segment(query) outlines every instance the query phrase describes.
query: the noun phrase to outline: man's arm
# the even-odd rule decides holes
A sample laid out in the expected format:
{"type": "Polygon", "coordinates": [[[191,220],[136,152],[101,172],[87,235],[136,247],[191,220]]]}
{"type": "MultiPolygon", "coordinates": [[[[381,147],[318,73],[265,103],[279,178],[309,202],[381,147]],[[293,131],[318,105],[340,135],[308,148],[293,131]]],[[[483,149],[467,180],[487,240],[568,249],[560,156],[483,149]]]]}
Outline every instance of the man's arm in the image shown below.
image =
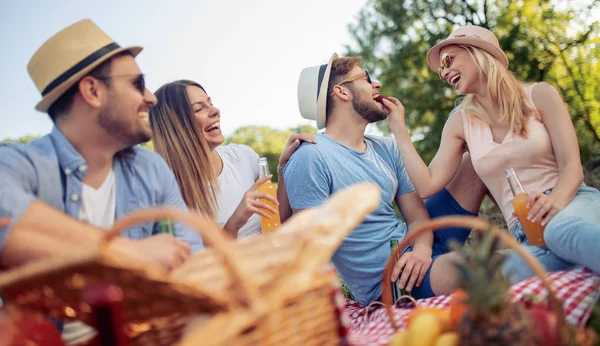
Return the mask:
{"type": "MultiPolygon", "coordinates": [[[[13,267],[32,261],[45,258],[70,255],[76,252],[94,251],[99,247],[100,243],[107,231],[102,230],[78,221],[38,200],[34,200],[12,228],[9,233],[0,254],[0,267],[13,267]]],[[[108,251],[114,252],[138,262],[162,267],[169,270],[181,264],[189,254],[174,238],[168,235],[160,235],[138,240],[134,240],[122,237],[118,237],[112,240],[108,247],[108,251]]]]}
{"type": "Polygon", "coordinates": [[[0,225],[0,264],[5,267],[17,265],[40,258],[70,253],[76,249],[84,249],[96,246],[103,235],[103,231],[77,221],[44,203],[36,200],[35,191],[36,171],[28,158],[15,147],[11,146],[1,146],[0,151],[0,198],[0,208],[3,212],[2,216],[10,218],[11,222],[7,225],[0,225]]]}
{"type": "MultiPolygon", "coordinates": [[[[395,281],[400,274],[400,278],[398,284],[400,288],[406,288],[410,292],[415,285],[420,286],[432,262],[432,255],[433,233],[429,232],[422,235],[412,242],[412,251],[404,253],[397,262],[392,273],[391,281],[395,281]]],[[[424,221],[429,220],[429,214],[422,200],[415,189],[405,169],[403,158],[400,153],[395,144],[392,155],[395,155],[396,173],[398,181],[398,189],[396,193],[395,200],[399,210],[408,226],[408,232],[411,233],[417,223],[424,221]]]]}
{"type": "MultiPolygon", "coordinates": [[[[406,221],[408,228],[410,234],[414,226],[422,222],[431,219],[422,199],[418,195],[416,191],[412,192],[396,196],[395,199],[400,212],[406,221]]],[[[425,233],[417,238],[412,242],[413,248],[421,246],[431,249],[433,242],[433,233],[429,232],[430,233],[425,233]]]]}
{"type": "MultiPolygon", "coordinates": [[[[406,288],[410,292],[415,285],[420,286],[432,262],[433,232],[426,232],[417,238],[412,243],[412,251],[404,253],[397,262],[392,273],[391,280],[395,281],[402,272],[398,284],[400,288],[406,288]]],[[[408,226],[409,235],[417,224],[424,221],[429,220],[429,214],[423,202],[415,190],[408,193],[396,196],[395,200],[400,212],[404,218],[408,226]]]]}
{"type": "Polygon", "coordinates": [[[48,257],[61,256],[78,251],[87,251],[97,248],[104,234],[104,231],[78,221],[38,200],[33,200],[29,205],[22,216],[12,222],[12,228],[10,224],[5,231],[7,235],[0,254],[0,264],[4,267],[11,267],[19,265],[35,260],[48,257]]]}
{"type": "MultiPolygon", "coordinates": [[[[69,255],[77,251],[94,251],[107,231],[102,230],[81,222],[53,208],[36,197],[36,172],[28,158],[13,147],[5,146],[0,148],[0,181],[0,208],[2,220],[10,219],[10,223],[3,222],[0,226],[0,265],[4,267],[16,266],[35,260],[49,257],[69,255]]],[[[139,240],[118,237],[111,241],[108,250],[117,252],[132,259],[170,269],[180,263],[184,250],[166,237],[157,236],[139,240]]]]}
{"type": "MultiPolygon", "coordinates": [[[[188,211],[189,210],[183,199],[182,195],[174,175],[164,160],[160,157],[159,172],[163,179],[163,200],[161,204],[167,207],[188,211]]],[[[190,245],[192,253],[204,249],[203,240],[197,231],[187,225],[176,222],[174,224],[175,237],[180,240],[190,245]]],[[[158,221],[155,227],[156,229],[158,226],[158,221]]]]}

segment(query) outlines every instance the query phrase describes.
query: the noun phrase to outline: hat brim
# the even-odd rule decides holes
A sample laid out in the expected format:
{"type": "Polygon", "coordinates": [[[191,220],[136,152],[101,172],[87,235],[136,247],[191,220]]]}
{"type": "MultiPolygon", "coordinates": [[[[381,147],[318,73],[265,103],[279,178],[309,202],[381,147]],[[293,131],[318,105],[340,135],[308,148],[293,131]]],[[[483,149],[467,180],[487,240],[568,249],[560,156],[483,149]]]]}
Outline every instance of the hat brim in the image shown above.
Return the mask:
{"type": "Polygon", "coordinates": [[[336,53],[333,53],[328,62],[319,91],[319,95],[317,99],[317,115],[316,120],[318,129],[320,130],[326,127],[326,108],[327,96],[330,74],[331,74],[332,62],[340,56],[336,53]]]}
{"type": "Polygon", "coordinates": [[[51,105],[55,102],[72,86],[82,78],[103,62],[109,59],[115,55],[128,50],[135,58],[144,48],[137,46],[130,46],[116,49],[98,59],[92,63],[76,73],[44,96],[40,102],[36,105],[35,109],[41,112],[47,112],[51,105]]]}
{"type": "Polygon", "coordinates": [[[427,54],[427,62],[429,66],[433,71],[437,72],[440,66],[440,53],[443,48],[450,45],[466,45],[480,48],[486,51],[499,61],[500,61],[505,68],[508,68],[509,62],[505,53],[498,47],[482,39],[475,37],[452,37],[454,38],[447,39],[437,44],[430,49],[427,54]]]}

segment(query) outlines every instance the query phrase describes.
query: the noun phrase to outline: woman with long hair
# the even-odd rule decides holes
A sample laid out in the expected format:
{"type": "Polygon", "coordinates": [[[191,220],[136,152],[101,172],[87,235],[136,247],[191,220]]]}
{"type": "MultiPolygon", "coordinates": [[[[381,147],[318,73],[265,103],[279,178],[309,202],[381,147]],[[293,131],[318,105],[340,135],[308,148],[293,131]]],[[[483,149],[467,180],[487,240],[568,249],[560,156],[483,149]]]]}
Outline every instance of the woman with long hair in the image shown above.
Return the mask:
{"type": "Polygon", "coordinates": [[[250,236],[261,232],[260,216],[267,217],[279,212],[282,223],[292,215],[283,186],[282,170],[293,152],[299,146],[301,141],[314,142],[313,136],[304,134],[290,136],[280,158],[278,167],[279,181],[277,199],[266,193],[257,191],[259,186],[271,177],[259,178],[259,155],[246,145],[232,144],[221,146],[225,139],[220,128],[220,110],[214,106],[205,89],[198,83],[187,80],[179,80],[162,86],[155,93],[158,100],[157,105],[151,109],[149,116],[155,150],[164,158],[174,173],[187,206],[191,209],[197,209],[217,221],[227,233],[236,238],[250,236]],[[279,206],[279,211],[267,204],[265,199],[279,206]]]}
{"type": "MultiPolygon", "coordinates": [[[[508,68],[509,62],[493,32],[478,26],[464,26],[457,29],[445,40],[432,47],[427,54],[428,66],[439,73],[441,80],[453,86],[458,93],[464,96],[450,115],[443,130],[440,148],[428,167],[412,145],[405,122],[403,106],[398,99],[391,98],[383,101],[389,113],[388,121],[397,141],[408,173],[416,189],[422,198],[430,196],[443,188],[452,178],[459,166],[463,152],[469,150],[474,168],[502,211],[512,235],[526,246],[549,271],[566,270],[582,265],[600,274],[600,253],[596,248],[600,241],[600,192],[584,184],[577,138],[568,110],[556,89],[547,83],[523,84],[508,68]],[[513,195],[504,171],[513,168],[528,195],[528,219],[546,227],[543,236],[547,246],[533,246],[528,243],[520,221],[516,218],[512,204],[513,195]]],[[[526,265],[516,256],[510,256],[505,263],[504,273],[514,281],[520,281],[533,275],[526,265]]]]}

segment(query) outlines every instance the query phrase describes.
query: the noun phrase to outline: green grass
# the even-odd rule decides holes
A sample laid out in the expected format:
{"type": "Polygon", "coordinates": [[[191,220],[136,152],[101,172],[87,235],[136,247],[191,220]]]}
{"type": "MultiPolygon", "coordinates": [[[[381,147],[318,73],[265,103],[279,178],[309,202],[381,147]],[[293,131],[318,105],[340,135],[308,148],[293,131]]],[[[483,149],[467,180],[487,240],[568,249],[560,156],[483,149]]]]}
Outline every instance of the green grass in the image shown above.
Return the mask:
{"type": "MultiPolygon", "coordinates": [[[[596,303],[596,304],[589,320],[587,326],[595,331],[597,335],[600,335],[600,301],[599,299],[596,303]]],[[[600,337],[599,340],[596,344],[596,346],[600,346],[600,337]]]]}
{"type": "Polygon", "coordinates": [[[338,276],[340,283],[341,287],[344,297],[352,300],[356,300],[355,299],[351,292],[343,280],[340,276],[338,276]]]}

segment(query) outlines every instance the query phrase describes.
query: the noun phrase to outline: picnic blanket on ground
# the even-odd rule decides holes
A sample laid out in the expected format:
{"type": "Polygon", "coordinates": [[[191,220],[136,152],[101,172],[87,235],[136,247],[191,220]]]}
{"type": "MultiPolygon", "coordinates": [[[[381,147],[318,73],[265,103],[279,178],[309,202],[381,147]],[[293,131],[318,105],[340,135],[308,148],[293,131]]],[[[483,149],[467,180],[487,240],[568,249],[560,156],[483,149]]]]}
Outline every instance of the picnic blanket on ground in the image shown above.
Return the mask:
{"type": "MultiPolygon", "coordinates": [[[[567,323],[583,326],[589,318],[595,303],[600,296],[600,276],[596,275],[587,269],[555,272],[548,274],[557,292],[557,298],[563,302],[567,323]]],[[[366,307],[357,302],[346,299],[344,315],[348,316],[349,341],[351,345],[387,345],[391,339],[393,334],[392,328],[384,308],[380,306],[374,306],[377,310],[372,310],[366,316],[366,307]]],[[[511,286],[511,294],[513,301],[518,301],[532,294],[544,301],[548,292],[542,287],[541,282],[538,278],[534,277],[511,286]]],[[[418,305],[444,308],[449,305],[450,296],[445,295],[417,301],[418,305]]],[[[396,307],[394,312],[400,328],[406,328],[406,319],[412,308],[396,307]]]]}

